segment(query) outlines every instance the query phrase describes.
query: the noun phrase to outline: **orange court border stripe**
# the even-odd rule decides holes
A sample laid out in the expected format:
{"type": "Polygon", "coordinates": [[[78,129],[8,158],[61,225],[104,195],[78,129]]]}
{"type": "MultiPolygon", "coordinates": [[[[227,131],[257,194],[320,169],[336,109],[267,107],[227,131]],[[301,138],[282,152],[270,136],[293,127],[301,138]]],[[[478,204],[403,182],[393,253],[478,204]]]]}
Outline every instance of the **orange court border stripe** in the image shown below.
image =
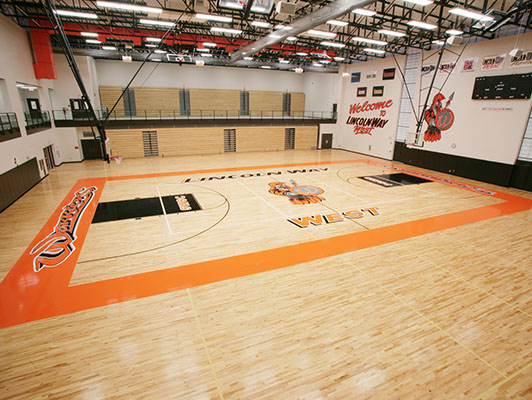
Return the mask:
{"type": "MultiPolygon", "coordinates": [[[[106,181],[181,175],[270,168],[347,163],[365,163],[386,168],[392,166],[368,160],[344,160],[334,161],[276,165],[252,166],[196,171],[186,171],[116,177],[84,179],[78,181],[11,270],[0,284],[0,327],[6,327],[42,319],[179,290],[281,268],[401,240],[527,210],[532,209],[532,200],[509,194],[491,191],[493,197],[505,201],[500,203],[359,232],[266,250],[116,278],[74,286],[68,286],[76,263],[106,181]],[[64,205],[68,204],[77,190],[85,185],[98,187],[94,200],[87,208],[78,228],[77,250],[60,267],[46,268],[34,273],[32,266],[35,255],[29,255],[30,250],[53,230],[64,205]]],[[[444,184],[460,183],[446,178],[444,184]]],[[[402,168],[402,170],[415,175],[420,173],[402,168]]],[[[468,186],[487,190],[475,185],[468,186]]]]}

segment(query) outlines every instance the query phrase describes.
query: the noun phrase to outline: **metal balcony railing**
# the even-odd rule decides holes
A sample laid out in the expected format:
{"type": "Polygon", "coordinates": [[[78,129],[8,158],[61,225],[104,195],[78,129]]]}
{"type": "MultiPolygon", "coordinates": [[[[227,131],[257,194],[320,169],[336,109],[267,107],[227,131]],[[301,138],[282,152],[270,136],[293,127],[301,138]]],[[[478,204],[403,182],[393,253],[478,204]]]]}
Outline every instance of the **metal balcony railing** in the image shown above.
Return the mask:
{"type": "Polygon", "coordinates": [[[20,130],[15,112],[9,112],[7,113],[0,113],[0,135],[4,135],[12,133],[19,132],[20,130]]]}
{"type": "Polygon", "coordinates": [[[38,130],[42,130],[42,128],[47,128],[51,127],[50,113],[47,111],[33,111],[24,113],[25,119],[26,129],[28,133],[31,133],[38,130]]]}
{"type": "MultiPolygon", "coordinates": [[[[240,110],[192,110],[185,114],[180,110],[136,110],[135,112],[115,111],[109,115],[108,120],[115,121],[122,121],[133,120],[137,121],[148,120],[170,120],[225,119],[257,120],[264,119],[300,119],[331,120],[336,119],[336,113],[329,111],[295,111],[288,113],[278,110],[251,110],[246,114],[241,114],[240,110]]],[[[54,120],[59,121],[90,121],[89,112],[85,110],[78,111],[64,110],[53,110],[53,116],[54,120]]],[[[97,118],[101,120],[108,116],[105,110],[95,110],[97,118]]]]}

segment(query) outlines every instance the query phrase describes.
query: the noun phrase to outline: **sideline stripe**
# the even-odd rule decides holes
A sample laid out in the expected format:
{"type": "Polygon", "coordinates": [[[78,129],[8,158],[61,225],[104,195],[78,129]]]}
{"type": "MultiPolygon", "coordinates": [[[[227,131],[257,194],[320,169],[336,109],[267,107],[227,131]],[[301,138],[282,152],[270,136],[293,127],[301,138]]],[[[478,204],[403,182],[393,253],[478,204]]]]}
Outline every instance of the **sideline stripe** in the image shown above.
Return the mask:
{"type": "Polygon", "coordinates": [[[135,179],[139,179],[159,177],[177,176],[186,175],[206,174],[218,172],[243,171],[246,170],[259,170],[265,168],[278,168],[302,166],[330,165],[334,164],[351,163],[357,163],[366,161],[367,160],[354,159],[349,160],[325,161],[284,164],[279,164],[255,166],[249,166],[199,170],[181,171],[161,173],[142,174],[122,176],[113,176],[105,178],[109,181],[135,179]]]}
{"type": "Polygon", "coordinates": [[[187,289],[187,292],[197,325],[203,345],[207,355],[208,360],[216,385],[219,396],[221,400],[224,400],[223,394],[218,380],[210,354],[209,350],[207,346],[203,331],[199,321],[197,310],[194,303],[189,289],[187,289]]]}
{"type": "Polygon", "coordinates": [[[479,355],[460,342],[456,337],[442,328],[436,323],[427,317],[422,313],[405,301],[400,297],[383,285],[377,280],[368,274],[358,267],[349,259],[344,254],[343,259],[354,268],[373,282],[392,296],[397,300],[406,306],[426,321],[428,322],[451,339],[486,365],[503,377],[506,377],[506,375],[493,366],[479,355]]]}
{"type": "Polygon", "coordinates": [[[490,388],[473,399],[474,400],[479,400],[494,390],[511,380],[532,366],[532,362],[531,362],[507,377],[496,384],[490,388]]]}

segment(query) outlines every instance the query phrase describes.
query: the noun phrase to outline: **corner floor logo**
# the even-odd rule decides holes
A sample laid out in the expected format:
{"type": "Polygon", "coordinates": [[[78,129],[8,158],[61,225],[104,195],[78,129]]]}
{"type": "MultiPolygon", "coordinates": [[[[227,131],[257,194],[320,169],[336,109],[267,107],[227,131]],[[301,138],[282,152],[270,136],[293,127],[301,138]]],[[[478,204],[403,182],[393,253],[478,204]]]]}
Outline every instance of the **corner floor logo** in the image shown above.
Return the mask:
{"type": "Polygon", "coordinates": [[[38,272],[44,267],[55,267],[61,264],[68,259],[75,249],[74,243],[77,239],[76,232],[79,222],[85,210],[92,200],[95,192],[98,188],[92,186],[87,188],[84,187],[77,191],[70,203],[64,206],[54,230],[46,237],[34,246],[30,252],[31,255],[38,253],[35,257],[33,263],[34,272],[38,272]]]}
{"type": "Polygon", "coordinates": [[[291,180],[289,185],[283,182],[273,182],[269,183],[270,188],[269,193],[281,196],[286,196],[292,204],[308,204],[320,202],[326,200],[318,195],[324,193],[323,189],[316,187],[307,185],[303,186],[298,185],[294,180],[291,180]]]}

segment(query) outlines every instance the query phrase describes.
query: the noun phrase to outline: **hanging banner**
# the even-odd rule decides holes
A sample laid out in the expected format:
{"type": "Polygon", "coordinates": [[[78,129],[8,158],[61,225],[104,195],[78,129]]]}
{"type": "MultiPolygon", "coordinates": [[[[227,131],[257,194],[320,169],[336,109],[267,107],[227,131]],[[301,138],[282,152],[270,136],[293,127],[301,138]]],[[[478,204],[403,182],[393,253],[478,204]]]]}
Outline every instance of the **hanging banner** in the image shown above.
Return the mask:
{"type": "Polygon", "coordinates": [[[366,79],[369,80],[376,80],[377,76],[377,71],[370,71],[372,72],[367,72],[366,75],[366,79]]]}
{"type": "Polygon", "coordinates": [[[449,62],[441,62],[438,70],[438,74],[450,74],[454,73],[455,67],[455,62],[453,61],[449,62]]]}
{"type": "Polygon", "coordinates": [[[532,51],[525,51],[527,52],[523,52],[520,56],[515,57],[511,57],[510,64],[510,68],[523,67],[532,66],[532,51]]]}
{"type": "Polygon", "coordinates": [[[501,54],[501,55],[492,56],[483,58],[482,63],[481,69],[482,71],[493,70],[497,70],[502,69],[505,59],[506,55],[505,54],[501,54]]]}
{"type": "Polygon", "coordinates": [[[474,57],[476,58],[469,58],[464,60],[462,65],[461,72],[473,72],[475,71],[478,60],[478,58],[474,57]]]}
{"type": "Polygon", "coordinates": [[[434,73],[436,69],[436,65],[434,64],[426,64],[428,65],[423,65],[421,69],[421,75],[423,76],[428,75],[434,73]]]}

